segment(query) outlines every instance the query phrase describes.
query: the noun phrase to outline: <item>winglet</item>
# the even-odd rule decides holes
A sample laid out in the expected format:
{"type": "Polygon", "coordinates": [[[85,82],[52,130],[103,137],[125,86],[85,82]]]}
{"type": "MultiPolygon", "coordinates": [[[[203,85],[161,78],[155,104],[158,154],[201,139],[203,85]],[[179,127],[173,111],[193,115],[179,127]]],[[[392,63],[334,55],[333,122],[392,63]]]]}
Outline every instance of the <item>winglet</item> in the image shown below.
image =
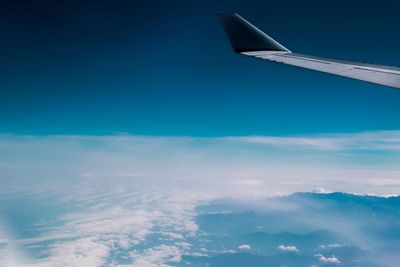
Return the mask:
{"type": "Polygon", "coordinates": [[[217,15],[228,37],[235,52],[238,53],[256,51],[275,51],[290,52],[289,50],[274,40],[266,34],[257,28],[237,14],[225,13],[217,14],[217,15]]]}

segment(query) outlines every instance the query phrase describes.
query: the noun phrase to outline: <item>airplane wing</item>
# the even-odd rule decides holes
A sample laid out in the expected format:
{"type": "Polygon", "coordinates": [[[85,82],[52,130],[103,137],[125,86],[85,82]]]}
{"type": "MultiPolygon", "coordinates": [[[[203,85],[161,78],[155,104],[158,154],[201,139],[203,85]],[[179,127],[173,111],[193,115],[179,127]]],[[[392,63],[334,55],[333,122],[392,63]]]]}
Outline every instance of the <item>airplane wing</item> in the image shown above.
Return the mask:
{"type": "Polygon", "coordinates": [[[374,83],[391,87],[400,88],[400,68],[359,63],[328,59],[294,53],[289,50],[237,14],[217,14],[220,20],[235,52],[245,55],[295,66],[342,76],[374,83]]]}

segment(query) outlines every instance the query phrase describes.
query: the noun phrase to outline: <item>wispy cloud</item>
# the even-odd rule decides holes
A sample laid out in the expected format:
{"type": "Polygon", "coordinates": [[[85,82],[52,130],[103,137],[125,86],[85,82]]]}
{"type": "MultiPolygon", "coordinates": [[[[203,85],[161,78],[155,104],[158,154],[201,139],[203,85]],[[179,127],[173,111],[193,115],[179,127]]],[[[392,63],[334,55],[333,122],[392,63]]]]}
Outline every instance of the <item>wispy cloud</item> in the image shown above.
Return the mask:
{"type": "Polygon", "coordinates": [[[393,150],[397,151],[400,150],[400,131],[380,131],[376,132],[367,132],[351,134],[331,134],[308,136],[284,137],[262,136],[229,137],[221,138],[224,140],[232,142],[245,143],[259,145],[279,146],[288,149],[303,149],[326,150],[332,150],[336,151],[345,150],[393,150]]]}
{"type": "Polygon", "coordinates": [[[346,247],[349,245],[341,244],[329,244],[327,245],[320,245],[317,247],[321,249],[325,249],[340,248],[346,247]]]}

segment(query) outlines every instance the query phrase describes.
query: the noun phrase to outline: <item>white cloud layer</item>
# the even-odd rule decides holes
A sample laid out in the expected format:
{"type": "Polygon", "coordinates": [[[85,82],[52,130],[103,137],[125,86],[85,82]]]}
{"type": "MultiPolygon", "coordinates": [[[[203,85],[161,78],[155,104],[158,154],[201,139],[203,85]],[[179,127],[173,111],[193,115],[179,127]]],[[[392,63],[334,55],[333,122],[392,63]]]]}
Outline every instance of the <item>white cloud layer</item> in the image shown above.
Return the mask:
{"type": "MultiPolygon", "coordinates": [[[[253,198],[283,194],[323,187],[333,191],[348,191],[360,193],[391,194],[398,193],[400,186],[400,131],[339,135],[296,137],[222,137],[214,138],[117,136],[28,136],[0,135],[0,197],[23,195],[48,200],[57,199],[59,207],[74,207],[73,211],[63,211],[49,222],[44,219],[35,226],[42,228],[42,234],[31,238],[16,239],[11,236],[0,235],[0,264],[11,261],[14,266],[88,266],[117,265],[110,257],[116,249],[124,252],[120,256],[132,266],[167,266],[181,261],[183,255],[200,255],[182,240],[197,234],[198,228],[193,218],[196,214],[194,208],[198,203],[220,197],[241,198],[253,198]],[[47,252],[40,260],[32,260],[18,249],[18,247],[44,247],[47,252]],[[149,235],[157,235],[163,243],[150,249],[140,250],[136,246],[146,241],[149,235]],[[15,258],[24,259],[14,263],[15,258]]],[[[337,257],[318,255],[320,262],[341,263],[337,257]]],[[[282,245],[277,248],[282,251],[300,252],[295,246],[282,245]]],[[[249,250],[251,246],[243,243],[238,250],[249,250]]]]}
{"type": "Polygon", "coordinates": [[[51,267],[56,266],[115,266],[110,257],[117,249],[121,257],[125,258],[129,266],[158,266],[167,267],[171,263],[179,262],[182,254],[191,248],[190,244],[183,242],[176,242],[172,245],[162,245],[142,251],[137,251],[135,247],[145,241],[149,234],[156,234],[161,237],[166,236],[174,240],[180,240],[185,236],[192,236],[196,234],[197,226],[193,220],[195,215],[193,209],[196,202],[190,195],[181,194],[177,192],[169,192],[147,191],[123,192],[112,187],[107,188],[108,192],[103,192],[98,188],[92,188],[94,192],[90,193],[85,189],[79,193],[79,187],[71,187],[66,194],[75,195],[75,200],[63,199],[59,205],[73,205],[78,204],[84,210],[68,212],[55,219],[58,226],[44,228],[42,236],[34,238],[7,240],[11,245],[30,247],[28,246],[42,246],[47,256],[35,260],[21,254],[17,251],[4,250],[5,257],[0,257],[0,265],[12,262],[11,266],[51,267]]]}
{"type": "Polygon", "coordinates": [[[176,137],[114,136],[28,136],[0,135],[0,173],[4,186],[0,190],[8,192],[22,190],[27,186],[36,186],[37,179],[53,186],[66,181],[84,183],[99,183],[110,180],[114,180],[123,184],[127,182],[144,187],[153,186],[190,188],[205,192],[210,196],[225,192],[229,195],[257,196],[261,195],[282,194],[298,191],[308,191],[312,188],[325,188],[330,191],[348,191],[356,193],[397,194],[400,187],[400,131],[297,137],[222,137],[210,138],[176,137]],[[36,174],[35,183],[30,178],[32,173],[36,174]]]}

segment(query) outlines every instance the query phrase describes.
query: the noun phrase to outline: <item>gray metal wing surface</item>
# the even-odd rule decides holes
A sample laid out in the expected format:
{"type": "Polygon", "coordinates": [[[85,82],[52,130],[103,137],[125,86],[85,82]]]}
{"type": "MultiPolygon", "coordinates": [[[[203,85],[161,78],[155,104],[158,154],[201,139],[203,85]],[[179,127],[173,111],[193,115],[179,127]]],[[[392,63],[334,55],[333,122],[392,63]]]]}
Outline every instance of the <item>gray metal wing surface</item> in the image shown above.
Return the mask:
{"type": "Polygon", "coordinates": [[[367,64],[322,58],[294,53],[248,22],[237,14],[219,14],[218,16],[221,22],[235,52],[244,55],[309,69],[337,75],[378,84],[396,88],[400,88],[400,68],[367,64]]]}

